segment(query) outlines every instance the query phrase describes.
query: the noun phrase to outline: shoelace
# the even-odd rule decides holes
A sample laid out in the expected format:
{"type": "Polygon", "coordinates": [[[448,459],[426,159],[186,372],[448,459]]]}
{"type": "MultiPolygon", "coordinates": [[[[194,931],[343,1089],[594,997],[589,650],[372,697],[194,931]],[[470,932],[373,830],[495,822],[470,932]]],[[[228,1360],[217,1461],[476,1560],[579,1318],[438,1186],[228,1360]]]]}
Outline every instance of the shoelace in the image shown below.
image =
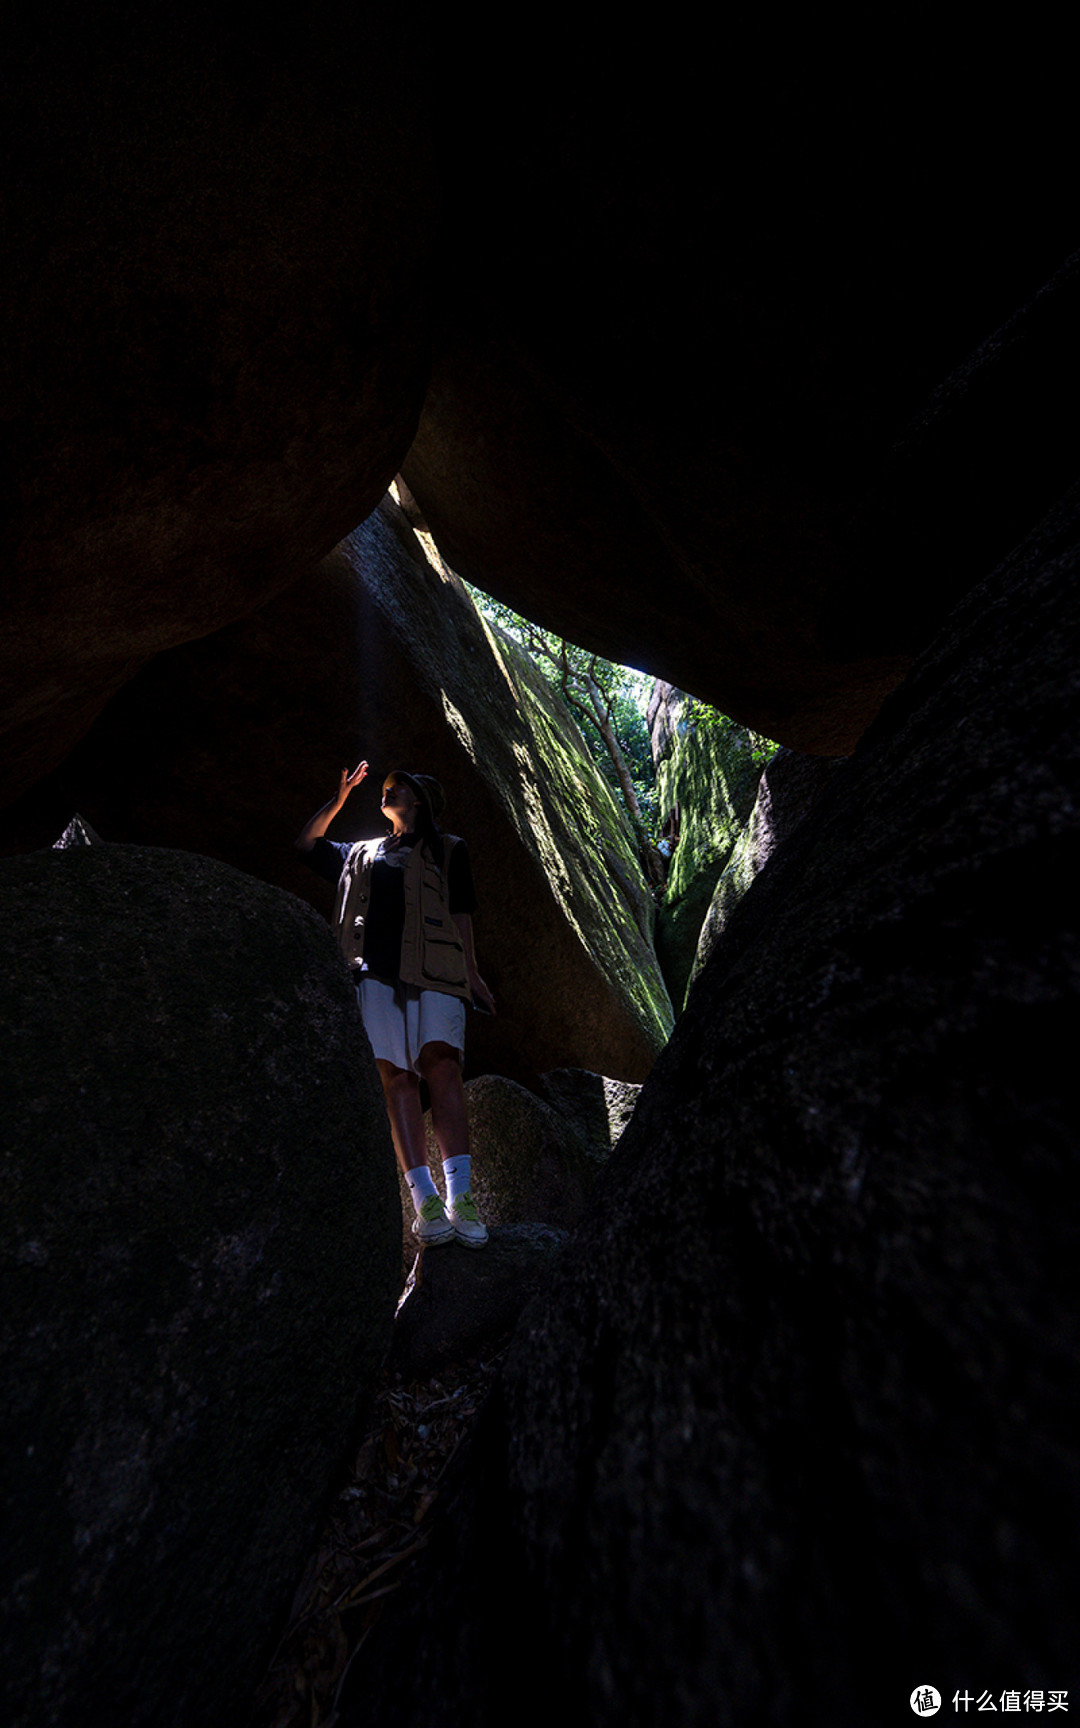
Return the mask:
{"type": "Polygon", "coordinates": [[[465,1222],[474,1223],[479,1222],[476,1206],[471,1197],[471,1192],[467,1191],[455,1198],[451,1209],[458,1218],[465,1222]]]}

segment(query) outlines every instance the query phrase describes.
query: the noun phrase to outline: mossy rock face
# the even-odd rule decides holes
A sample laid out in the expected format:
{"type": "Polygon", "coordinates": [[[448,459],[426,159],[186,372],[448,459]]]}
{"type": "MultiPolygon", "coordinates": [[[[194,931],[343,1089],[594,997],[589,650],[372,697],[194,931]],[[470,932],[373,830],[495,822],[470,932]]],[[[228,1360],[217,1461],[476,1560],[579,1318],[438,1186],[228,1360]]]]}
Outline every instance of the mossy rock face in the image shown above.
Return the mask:
{"type": "Polygon", "coordinates": [[[760,779],[754,806],[730,853],[728,862],[717,882],[700,930],[689,983],[696,979],[722,935],[729,917],[773,852],[798,826],[845,758],[808,756],[783,748],[772,757],[760,779]]]}
{"type": "Polygon", "coordinates": [[[4,1149],[0,1166],[0,1370],[7,1390],[2,1421],[5,1489],[4,1667],[14,1725],[218,1724],[242,1709],[290,1597],[316,1517],[388,1342],[397,1287],[398,1214],[385,1109],[353,995],[328,930],[307,906],[210,859],[171,852],[94,844],[1,863],[4,1149]]]}
{"type": "MultiPolygon", "coordinates": [[[[626,817],[593,762],[571,713],[519,645],[480,617],[462,583],[439,557],[427,535],[419,536],[390,497],[334,555],[353,570],[395,653],[407,660],[410,692],[401,699],[437,713],[423,747],[427,760],[436,759],[450,795],[445,826],[459,829],[474,847],[481,899],[484,957],[490,952],[487,932],[496,922],[503,982],[513,991],[509,1012],[532,1034],[534,1063],[484,1064],[525,1077],[555,1065],[596,1065],[624,1079],[641,1081],[670,1033],[673,1011],[653,949],[654,912],[626,817]],[[545,1060],[559,1046],[565,1055],[545,1060]]],[[[474,1027],[480,1047],[505,1035],[495,1025],[474,1027]]]]}
{"type": "Polygon", "coordinates": [[[693,700],[670,685],[656,685],[650,710],[657,782],[656,803],[662,820],[678,807],[680,817],[679,838],[673,854],[657,925],[656,949],[668,991],[677,1008],[682,1005],[691,974],[700,933],[715,888],[753,806],[762,768],[739,737],[692,721],[693,700]]]}

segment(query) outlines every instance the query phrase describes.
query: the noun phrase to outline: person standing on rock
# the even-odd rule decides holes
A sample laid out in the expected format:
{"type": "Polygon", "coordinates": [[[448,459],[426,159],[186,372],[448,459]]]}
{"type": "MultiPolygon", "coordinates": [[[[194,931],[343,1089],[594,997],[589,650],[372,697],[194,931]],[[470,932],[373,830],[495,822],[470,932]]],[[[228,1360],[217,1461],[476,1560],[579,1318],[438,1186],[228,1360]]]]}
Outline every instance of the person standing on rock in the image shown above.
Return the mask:
{"type": "Polygon", "coordinates": [[[369,771],[366,760],[351,773],[342,769],[337,794],[306,823],[295,843],[313,869],[337,886],[335,922],[345,959],[355,979],[360,1007],[384,1090],[394,1145],[416,1211],[412,1229],[421,1245],[433,1246],[455,1239],[477,1248],[488,1240],[470,1193],[471,1163],[462,1073],[466,1002],[494,1013],[494,998],[477,970],[472,927],[476,898],[466,844],[458,837],[440,832],[436,823],[445,803],[441,787],[430,775],[393,771],[384,782],[380,805],[393,830],[387,838],[344,844],[327,841],[325,830],[369,771]],[[421,1077],[430,1091],[433,1130],[441,1153],[447,1189],[445,1206],[435,1187],[428,1164],[420,1094],[421,1077]]]}

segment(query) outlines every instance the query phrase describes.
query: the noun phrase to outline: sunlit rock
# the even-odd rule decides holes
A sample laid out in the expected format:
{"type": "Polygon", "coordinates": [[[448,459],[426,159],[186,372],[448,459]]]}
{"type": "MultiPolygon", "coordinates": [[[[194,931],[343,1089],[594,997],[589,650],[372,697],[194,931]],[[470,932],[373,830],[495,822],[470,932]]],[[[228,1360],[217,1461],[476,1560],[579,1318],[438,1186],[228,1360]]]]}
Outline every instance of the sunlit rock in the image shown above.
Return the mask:
{"type": "Polygon", "coordinates": [[[716,886],[754,804],[764,758],[755,738],[717,713],[698,713],[694,701],[669,683],[655,683],[649,707],[649,723],[656,774],[656,808],[671,860],[657,922],[656,944],[659,961],[674,1005],[682,1006],[703,921],[716,886]]]}

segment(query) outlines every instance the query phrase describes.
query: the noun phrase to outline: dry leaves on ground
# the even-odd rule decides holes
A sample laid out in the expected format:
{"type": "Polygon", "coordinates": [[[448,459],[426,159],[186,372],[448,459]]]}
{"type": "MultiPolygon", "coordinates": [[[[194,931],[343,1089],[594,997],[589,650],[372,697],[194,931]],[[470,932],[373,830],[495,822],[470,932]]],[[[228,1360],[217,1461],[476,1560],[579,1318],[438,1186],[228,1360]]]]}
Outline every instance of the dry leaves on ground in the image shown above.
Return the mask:
{"type": "Polygon", "coordinates": [[[290,1623],[256,1696],[251,1728],[332,1728],[337,1696],[347,1664],[375,1623],[387,1596],[397,1588],[412,1558],[425,1546],[444,1471],[469,1430],[495,1372],[500,1354],[450,1367],[428,1382],[407,1387],[385,1382],[377,1397],[368,1429],[359,1449],[353,1478],[334,1503],[295,1598],[290,1623]]]}

